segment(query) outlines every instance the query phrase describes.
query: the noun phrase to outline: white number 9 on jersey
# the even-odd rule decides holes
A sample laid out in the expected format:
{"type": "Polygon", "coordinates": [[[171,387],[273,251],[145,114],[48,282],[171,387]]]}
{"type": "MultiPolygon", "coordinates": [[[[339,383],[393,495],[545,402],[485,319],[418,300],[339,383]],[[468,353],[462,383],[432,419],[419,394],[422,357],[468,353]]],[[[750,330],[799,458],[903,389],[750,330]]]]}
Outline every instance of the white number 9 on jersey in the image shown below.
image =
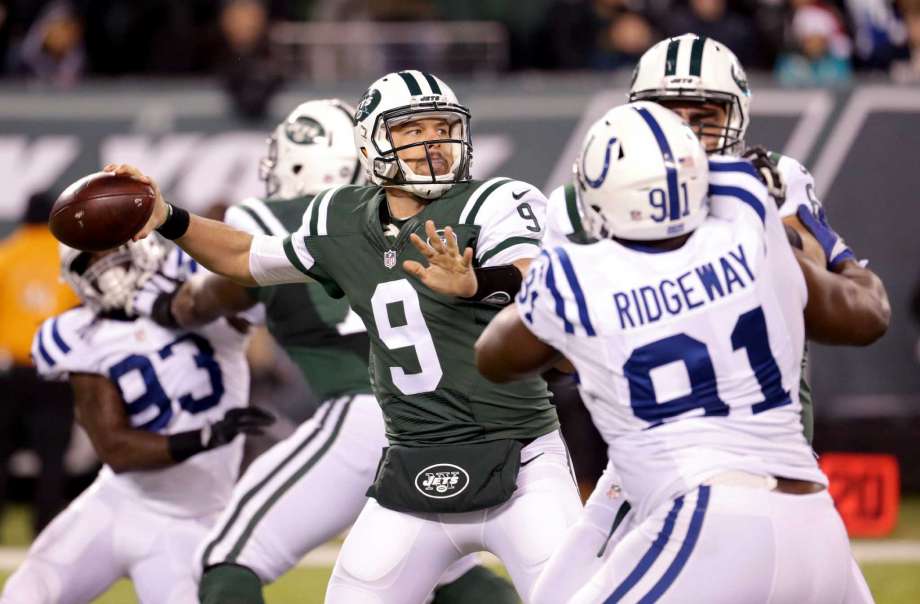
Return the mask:
{"type": "Polygon", "coordinates": [[[414,346],[421,370],[417,373],[407,374],[402,367],[390,367],[391,381],[403,394],[412,395],[435,390],[440,382],[443,373],[432,338],[421,311],[417,292],[406,279],[378,284],[371,299],[371,303],[379,337],[389,349],[394,350],[414,346]],[[392,326],[386,306],[397,303],[402,305],[406,321],[406,325],[392,326]]]}

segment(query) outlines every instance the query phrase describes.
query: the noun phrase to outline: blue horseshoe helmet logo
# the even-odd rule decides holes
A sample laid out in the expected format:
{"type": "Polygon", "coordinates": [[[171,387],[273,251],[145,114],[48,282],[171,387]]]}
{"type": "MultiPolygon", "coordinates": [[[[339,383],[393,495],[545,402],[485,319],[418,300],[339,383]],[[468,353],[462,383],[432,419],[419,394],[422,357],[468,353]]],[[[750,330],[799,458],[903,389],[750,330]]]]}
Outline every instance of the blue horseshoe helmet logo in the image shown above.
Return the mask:
{"type": "Polygon", "coordinates": [[[596,189],[602,186],[607,176],[609,170],[611,155],[611,151],[613,144],[617,142],[617,137],[611,137],[607,143],[605,151],[604,161],[602,170],[599,176],[595,179],[590,178],[587,174],[585,163],[585,157],[589,148],[593,141],[593,136],[585,147],[585,151],[582,156],[582,160],[581,173],[587,185],[596,189]]]}

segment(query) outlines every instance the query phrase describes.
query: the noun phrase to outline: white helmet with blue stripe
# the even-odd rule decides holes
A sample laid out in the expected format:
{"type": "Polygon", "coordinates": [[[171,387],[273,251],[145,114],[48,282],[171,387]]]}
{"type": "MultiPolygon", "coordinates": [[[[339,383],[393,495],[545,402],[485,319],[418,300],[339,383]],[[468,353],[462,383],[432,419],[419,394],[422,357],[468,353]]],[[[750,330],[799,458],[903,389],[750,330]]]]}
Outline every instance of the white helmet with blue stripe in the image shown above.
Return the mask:
{"type": "Polygon", "coordinates": [[[355,145],[364,164],[370,181],[381,186],[399,188],[424,199],[434,199],[444,194],[455,184],[470,180],[470,167],[472,159],[472,149],[469,126],[470,112],[465,106],[461,105],[451,88],[441,80],[433,75],[415,70],[408,70],[388,74],[375,81],[364,94],[355,113],[355,145]],[[393,143],[391,127],[411,121],[426,118],[445,118],[450,126],[448,138],[420,141],[396,148],[393,143]],[[424,146],[429,166],[433,166],[428,151],[432,145],[449,146],[452,161],[446,174],[416,174],[405,161],[399,158],[398,152],[413,147],[424,146]]]}
{"type": "Polygon", "coordinates": [[[650,102],[637,102],[613,108],[589,129],[575,166],[578,197],[585,216],[585,228],[596,237],[645,241],[666,239],[690,233],[702,223],[708,213],[708,160],[704,149],[690,127],[676,114],[660,105],[650,102]]]}
{"type": "Polygon", "coordinates": [[[627,101],[714,103],[724,105],[727,121],[723,124],[702,124],[697,127],[698,136],[712,136],[717,141],[711,152],[725,154],[740,154],[743,150],[745,134],[750,121],[751,94],[743,67],[735,55],[729,48],[715,40],[701,35],[689,33],[658,42],[643,54],[636,66],[627,101]]]}

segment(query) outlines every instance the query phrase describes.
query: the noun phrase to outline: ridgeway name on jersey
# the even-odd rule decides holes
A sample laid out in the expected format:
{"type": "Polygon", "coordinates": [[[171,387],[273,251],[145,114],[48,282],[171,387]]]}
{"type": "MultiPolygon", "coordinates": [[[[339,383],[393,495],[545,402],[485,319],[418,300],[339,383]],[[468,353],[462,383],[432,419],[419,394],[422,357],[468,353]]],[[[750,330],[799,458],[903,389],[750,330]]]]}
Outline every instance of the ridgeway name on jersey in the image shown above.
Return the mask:
{"type": "Polygon", "coordinates": [[[609,446],[609,456],[622,478],[625,498],[636,505],[640,518],[658,505],[728,468],[826,483],[801,432],[798,386],[804,338],[802,314],[808,294],[776,211],[749,163],[732,158],[710,157],[710,190],[711,214],[680,249],[665,252],[637,251],[608,239],[585,244],[569,243],[544,251],[532,267],[518,300],[522,318],[536,334],[566,355],[577,368],[586,405],[609,446]]]}
{"type": "MultiPolygon", "coordinates": [[[[79,307],[47,320],[36,333],[33,345],[33,357],[39,374],[48,379],[66,379],[70,373],[99,374],[114,383],[124,399],[129,420],[134,428],[167,434],[200,428],[221,419],[228,409],[247,405],[249,375],[245,353],[245,336],[221,320],[195,332],[164,329],[147,318],[119,320],[98,317],[86,307],[79,307]]],[[[101,472],[151,510],[177,516],[197,516],[222,510],[236,479],[242,453],[242,438],[229,445],[196,455],[179,464],[161,469],[114,474],[107,466],[101,472]]]]}
{"type": "Polygon", "coordinates": [[[285,250],[292,265],[323,284],[333,296],[345,296],[366,325],[371,339],[370,374],[375,393],[386,418],[388,437],[393,444],[426,445],[536,437],[557,429],[558,423],[543,380],[535,379],[500,386],[483,379],[473,363],[473,344],[498,308],[487,304],[469,303],[435,293],[401,270],[404,259],[425,261],[408,238],[413,231],[425,239],[424,222],[430,219],[441,229],[451,225],[457,235],[459,248],[474,247],[477,266],[501,265],[536,255],[543,228],[546,198],[533,185],[504,178],[460,183],[402,224],[396,233],[385,235],[386,205],[384,188],[373,186],[343,186],[319,194],[307,208],[300,229],[285,241],[285,250]]]}
{"type": "MultiPolygon", "coordinates": [[[[584,230],[581,215],[579,210],[573,185],[569,184],[557,188],[550,194],[547,206],[547,225],[543,245],[548,248],[571,242],[584,242],[589,239],[584,230]]],[[[770,156],[775,163],[786,185],[786,201],[779,209],[780,218],[795,216],[799,208],[803,207],[817,217],[821,204],[816,195],[813,177],[803,165],[791,157],[772,152],[770,156]]],[[[808,441],[812,441],[814,412],[810,385],[807,380],[807,354],[803,356],[799,389],[799,397],[802,408],[802,420],[804,432],[808,441]]]]}

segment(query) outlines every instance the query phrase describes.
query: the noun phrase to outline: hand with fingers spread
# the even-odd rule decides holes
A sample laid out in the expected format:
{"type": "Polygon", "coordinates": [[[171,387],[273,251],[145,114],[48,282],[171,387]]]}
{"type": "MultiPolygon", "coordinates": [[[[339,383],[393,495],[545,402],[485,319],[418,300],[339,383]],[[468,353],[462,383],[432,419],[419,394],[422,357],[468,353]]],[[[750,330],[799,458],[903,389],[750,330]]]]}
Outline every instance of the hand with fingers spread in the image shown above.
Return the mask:
{"type": "Polygon", "coordinates": [[[456,235],[449,226],[444,229],[444,241],[438,234],[433,221],[429,220],[424,224],[428,242],[423,241],[421,237],[413,233],[410,237],[411,242],[427,258],[428,266],[424,266],[419,262],[408,260],[403,263],[403,267],[406,272],[418,278],[424,284],[437,293],[462,297],[470,297],[476,293],[478,285],[477,280],[472,264],[473,250],[468,247],[461,253],[458,247],[456,235]]]}
{"type": "Polygon", "coordinates": [[[156,182],[152,179],[144,174],[137,168],[128,164],[107,164],[103,169],[103,171],[115,174],[128,176],[143,183],[151,185],[156,193],[156,199],[154,208],[146,224],[132,238],[133,242],[144,238],[153,231],[164,223],[169,214],[169,207],[162,195],[156,182]]]}

